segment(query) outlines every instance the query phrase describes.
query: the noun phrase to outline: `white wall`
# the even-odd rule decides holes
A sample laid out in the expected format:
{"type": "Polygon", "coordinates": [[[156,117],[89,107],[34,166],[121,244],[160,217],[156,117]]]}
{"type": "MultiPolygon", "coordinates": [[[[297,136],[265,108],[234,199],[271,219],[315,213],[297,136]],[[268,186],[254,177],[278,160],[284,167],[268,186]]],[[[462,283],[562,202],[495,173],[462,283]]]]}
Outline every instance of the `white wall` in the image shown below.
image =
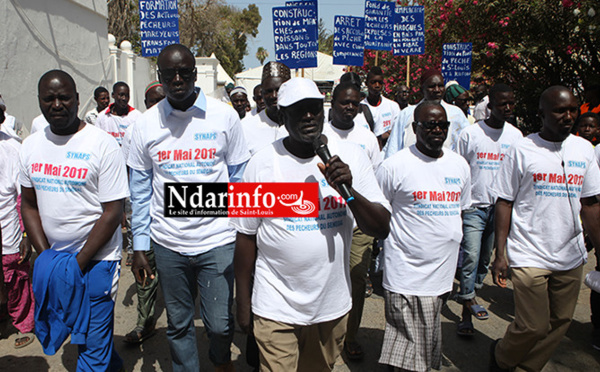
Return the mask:
{"type": "Polygon", "coordinates": [[[62,69],[71,74],[76,82],[80,96],[80,114],[89,109],[95,104],[92,98],[95,87],[99,85],[109,86],[111,71],[107,41],[107,9],[106,0],[1,0],[0,5],[0,61],[0,91],[7,105],[7,111],[25,124],[25,135],[29,130],[32,119],[40,113],[37,101],[37,83],[42,74],[51,69],[62,69]]]}

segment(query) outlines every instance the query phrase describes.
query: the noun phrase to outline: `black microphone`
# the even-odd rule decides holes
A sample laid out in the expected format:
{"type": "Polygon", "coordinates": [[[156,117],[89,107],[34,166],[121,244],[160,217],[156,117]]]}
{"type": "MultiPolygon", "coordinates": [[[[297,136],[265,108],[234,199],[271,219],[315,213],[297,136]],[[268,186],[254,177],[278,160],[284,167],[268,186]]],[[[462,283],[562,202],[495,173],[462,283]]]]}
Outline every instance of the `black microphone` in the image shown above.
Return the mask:
{"type": "MultiPolygon", "coordinates": [[[[313,148],[315,152],[320,158],[326,165],[332,157],[328,149],[327,145],[323,142],[319,135],[313,142],[313,148]]],[[[351,192],[349,187],[345,183],[341,183],[336,185],[337,186],[343,199],[347,202],[354,200],[354,197],[351,192]]]]}

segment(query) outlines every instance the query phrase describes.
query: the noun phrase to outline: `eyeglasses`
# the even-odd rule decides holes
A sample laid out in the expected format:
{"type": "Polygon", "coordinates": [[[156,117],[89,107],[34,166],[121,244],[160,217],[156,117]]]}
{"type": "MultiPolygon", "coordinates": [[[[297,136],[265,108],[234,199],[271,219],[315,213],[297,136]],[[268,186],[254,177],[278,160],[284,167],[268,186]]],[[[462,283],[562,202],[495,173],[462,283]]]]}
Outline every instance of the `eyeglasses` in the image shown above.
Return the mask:
{"type": "Polygon", "coordinates": [[[448,130],[450,123],[449,121],[437,121],[417,122],[415,121],[414,123],[419,126],[420,126],[424,129],[429,131],[434,129],[438,127],[442,130],[448,130]]]}
{"type": "Polygon", "coordinates": [[[175,78],[178,74],[182,80],[187,81],[191,80],[196,73],[196,68],[183,68],[179,69],[170,69],[158,70],[159,73],[165,81],[171,81],[175,78]]]}

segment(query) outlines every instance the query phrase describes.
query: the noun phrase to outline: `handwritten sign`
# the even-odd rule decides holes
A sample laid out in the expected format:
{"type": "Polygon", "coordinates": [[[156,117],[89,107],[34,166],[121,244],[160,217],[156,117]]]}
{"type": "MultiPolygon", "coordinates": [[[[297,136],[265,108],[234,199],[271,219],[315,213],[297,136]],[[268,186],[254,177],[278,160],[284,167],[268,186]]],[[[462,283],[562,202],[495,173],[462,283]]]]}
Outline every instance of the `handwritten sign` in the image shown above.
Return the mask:
{"type": "Polygon", "coordinates": [[[318,5],[317,0],[313,0],[311,1],[287,1],[285,4],[286,7],[296,7],[300,6],[305,7],[310,7],[314,9],[314,25],[308,25],[309,32],[314,33],[314,40],[318,40],[318,5]]]}
{"type": "Polygon", "coordinates": [[[142,56],[146,57],[157,56],[164,47],[171,44],[179,43],[179,28],[177,0],[139,0],[140,26],[140,32],[142,51],[142,56]]]}
{"type": "Polygon", "coordinates": [[[393,21],[395,2],[371,1],[367,0],[365,3],[365,31],[364,38],[365,48],[375,50],[392,50],[393,34],[394,29],[393,25],[393,21]]]}
{"type": "Polygon", "coordinates": [[[424,10],[424,6],[408,6],[406,7],[396,7],[394,15],[393,51],[393,55],[399,55],[404,56],[425,54],[425,33],[424,10]]]}
{"type": "Polygon", "coordinates": [[[446,82],[451,80],[455,80],[463,87],[468,90],[470,89],[472,55],[472,43],[449,43],[443,45],[442,64],[442,74],[446,82]]]}
{"type": "Polygon", "coordinates": [[[333,56],[333,64],[353,66],[362,66],[364,63],[364,18],[360,17],[342,16],[334,16],[334,23],[333,56]]]}
{"type": "Polygon", "coordinates": [[[276,7],[272,8],[273,27],[276,61],[283,63],[290,68],[300,68],[317,67],[317,58],[318,42],[315,34],[308,31],[312,27],[316,27],[315,7],[295,6],[293,7],[276,7]]]}

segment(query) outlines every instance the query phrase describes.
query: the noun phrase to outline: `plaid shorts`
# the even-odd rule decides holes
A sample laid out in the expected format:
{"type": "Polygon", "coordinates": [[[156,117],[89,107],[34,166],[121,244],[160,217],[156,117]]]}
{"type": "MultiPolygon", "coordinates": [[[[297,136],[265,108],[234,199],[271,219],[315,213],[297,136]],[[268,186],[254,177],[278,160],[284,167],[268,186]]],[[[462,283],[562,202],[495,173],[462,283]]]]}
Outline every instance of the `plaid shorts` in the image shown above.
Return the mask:
{"type": "Polygon", "coordinates": [[[440,370],[442,359],[442,347],[441,310],[444,302],[443,297],[407,296],[385,290],[385,307],[386,325],[382,350],[379,363],[413,371],[427,371],[432,368],[440,370]]]}

